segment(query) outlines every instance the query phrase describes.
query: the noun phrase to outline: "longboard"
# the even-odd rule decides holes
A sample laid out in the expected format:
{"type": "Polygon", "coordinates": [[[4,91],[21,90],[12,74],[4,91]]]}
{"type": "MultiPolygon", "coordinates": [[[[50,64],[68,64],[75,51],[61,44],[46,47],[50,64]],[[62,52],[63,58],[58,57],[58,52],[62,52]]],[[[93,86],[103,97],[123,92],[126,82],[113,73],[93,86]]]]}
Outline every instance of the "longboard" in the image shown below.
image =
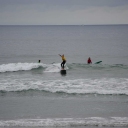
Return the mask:
{"type": "Polygon", "coordinates": [[[64,75],[66,74],[66,70],[62,68],[60,71],[61,74],[64,75]]]}
{"type": "Polygon", "coordinates": [[[102,62],[103,61],[99,61],[94,64],[98,64],[102,62]]]}

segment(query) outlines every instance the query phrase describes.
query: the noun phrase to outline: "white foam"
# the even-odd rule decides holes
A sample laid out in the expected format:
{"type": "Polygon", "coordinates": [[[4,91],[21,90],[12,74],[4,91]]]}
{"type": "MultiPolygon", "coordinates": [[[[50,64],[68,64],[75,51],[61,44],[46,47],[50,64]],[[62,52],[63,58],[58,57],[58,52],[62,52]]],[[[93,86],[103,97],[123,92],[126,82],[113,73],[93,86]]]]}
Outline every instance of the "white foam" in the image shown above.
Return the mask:
{"type": "Polygon", "coordinates": [[[77,94],[118,94],[116,95],[121,94],[128,95],[128,86],[127,88],[128,83],[128,79],[126,78],[119,78],[121,79],[114,78],[110,78],[92,79],[84,79],[66,80],[43,80],[23,78],[18,79],[18,78],[13,79],[9,77],[8,78],[0,80],[0,91],[18,91],[29,90],[29,89],[45,91],[51,92],[53,93],[62,92],[70,94],[76,93],[77,94]]]}
{"type": "MultiPolygon", "coordinates": [[[[0,73],[4,72],[8,72],[21,71],[25,71],[35,69],[41,67],[45,68],[44,72],[60,72],[61,68],[60,63],[50,64],[36,63],[10,63],[8,64],[4,64],[0,65],[0,73]]],[[[67,69],[68,69],[67,65],[66,68],[67,69]]]]}
{"type": "Polygon", "coordinates": [[[41,67],[39,66],[43,67],[47,66],[45,64],[37,63],[10,63],[8,64],[4,64],[0,65],[0,72],[7,72],[20,71],[30,70],[36,68],[41,67]]]}
{"type": "Polygon", "coordinates": [[[39,119],[25,119],[9,120],[0,120],[0,126],[5,127],[9,126],[10,127],[18,126],[27,127],[31,126],[38,127],[36,126],[45,127],[58,127],[62,126],[61,127],[74,126],[78,127],[81,126],[103,126],[120,127],[124,126],[122,127],[128,127],[128,117],[113,117],[109,118],[97,117],[90,117],[88,118],[55,118],[39,119]]]}
{"type": "Polygon", "coordinates": [[[44,72],[59,72],[61,68],[59,63],[57,64],[51,64],[47,65],[47,67],[44,72]]]}
{"type": "MultiPolygon", "coordinates": [[[[47,65],[47,67],[44,72],[60,72],[61,68],[61,64],[59,63],[54,63],[56,64],[51,64],[47,65]]],[[[65,69],[69,69],[68,68],[65,64],[65,69]]]]}

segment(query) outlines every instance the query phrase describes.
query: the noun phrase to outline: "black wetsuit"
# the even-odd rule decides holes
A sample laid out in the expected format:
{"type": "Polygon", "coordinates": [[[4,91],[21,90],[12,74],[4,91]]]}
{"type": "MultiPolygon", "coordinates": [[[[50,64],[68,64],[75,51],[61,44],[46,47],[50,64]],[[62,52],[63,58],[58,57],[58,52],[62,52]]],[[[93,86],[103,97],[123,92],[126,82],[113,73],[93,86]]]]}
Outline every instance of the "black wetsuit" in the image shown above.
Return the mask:
{"type": "Polygon", "coordinates": [[[66,62],[64,59],[62,63],[61,62],[61,66],[63,69],[66,62]]]}

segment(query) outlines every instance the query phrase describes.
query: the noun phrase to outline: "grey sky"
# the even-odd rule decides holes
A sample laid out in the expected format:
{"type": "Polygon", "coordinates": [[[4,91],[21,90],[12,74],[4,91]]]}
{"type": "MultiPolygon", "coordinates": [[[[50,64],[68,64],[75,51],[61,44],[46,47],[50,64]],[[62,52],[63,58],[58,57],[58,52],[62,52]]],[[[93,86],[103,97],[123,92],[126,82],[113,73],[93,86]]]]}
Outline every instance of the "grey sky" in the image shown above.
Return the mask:
{"type": "Polygon", "coordinates": [[[72,25],[77,24],[75,25],[88,24],[128,24],[128,0],[0,0],[0,25],[66,25],[70,24],[72,25]]]}

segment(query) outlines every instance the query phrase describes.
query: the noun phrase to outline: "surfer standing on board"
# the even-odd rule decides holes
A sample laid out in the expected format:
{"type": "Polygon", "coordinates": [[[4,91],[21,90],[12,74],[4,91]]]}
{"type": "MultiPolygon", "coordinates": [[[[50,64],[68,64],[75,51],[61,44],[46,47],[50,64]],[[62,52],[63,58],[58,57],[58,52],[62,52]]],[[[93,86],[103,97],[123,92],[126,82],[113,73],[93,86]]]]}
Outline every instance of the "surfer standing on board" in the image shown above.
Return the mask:
{"type": "Polygon", "coordinates": [[[87,62],[88,64],[92,64],[91,58],[89,57],[87,62]]]}
{"type": "Polygon", "coordinates": [[[59,54],[60,57],[61,55],[62,60],[61,66],[64,70],[64,66],[66,62],[66,58],[65,58],[64,54],[62,55],[59,54]]]}

